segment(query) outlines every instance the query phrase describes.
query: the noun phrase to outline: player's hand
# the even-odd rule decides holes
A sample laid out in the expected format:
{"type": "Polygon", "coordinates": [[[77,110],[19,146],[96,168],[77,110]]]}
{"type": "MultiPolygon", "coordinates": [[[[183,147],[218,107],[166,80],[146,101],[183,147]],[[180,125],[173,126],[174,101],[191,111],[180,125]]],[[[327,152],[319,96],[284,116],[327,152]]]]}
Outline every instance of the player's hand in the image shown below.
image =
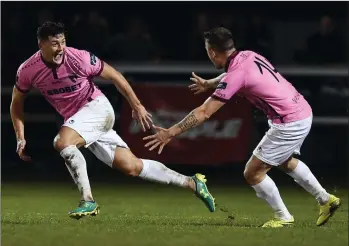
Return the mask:
{"type": "Polygon", "coordinates": [[[141,105],[135,109],[132,110],[132,118],[134,119],[140,124],[143,131],[144,133],[146,130],[147,129],[151,129],[152,124],[153,124],[152,120],[152,116],[148,111],[147,113],[146,109],[141,105]]]}
{"type": "Polygon", "coordinates": [[[189,79],[195,83],[189,86],[189,87],[192,92],[194,92],[194,95],[202,93],[208,90],[209,89],[209,85],[208,81],[198,76],[193,72],[192,73],[192,77],[189,79]]]}
{"type": "Polygon", "coordinates": [[[171,141],[172,137],[170,134],[168,129],[166,129],[156,126],[153,125],[153,127],[157,132],[156,134],[149,136],[143,138],[144,141],[148,141],[145,145],[146,149],[147,148],[149,147],[149,151],[151,151],[159,147],[158,154],[162,154],[161,153],[165,145],[171,141]]]}
{"type": "Polygon", "coordinates": [[[26,142],[23,138],[22,140],[17,140],[17,149],[16,151],[21,159],[25,161],[31,161],[31,157],[25,154],[25,150],[26,142]]]}

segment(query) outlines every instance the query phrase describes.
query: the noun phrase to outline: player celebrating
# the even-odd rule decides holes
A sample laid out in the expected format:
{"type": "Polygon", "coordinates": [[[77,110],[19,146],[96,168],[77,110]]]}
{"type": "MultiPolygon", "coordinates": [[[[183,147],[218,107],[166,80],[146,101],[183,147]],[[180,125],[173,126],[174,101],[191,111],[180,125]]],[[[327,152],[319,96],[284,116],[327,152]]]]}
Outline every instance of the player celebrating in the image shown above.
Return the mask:
{"type": "Polygon", "coordinates": [[[212,80],[204,80],[193,73],[191,80],[196,83],[189,87],[197,94],[216,87],[215,93],[200,106],[187,115],[182,121],[168,129],[156,127],[158,132],[154,135],[143,138],[149,142],[145,145],[152,150],[159,147],[159,155],[167,143],[174,137],[200,124],[209,118],[218,110],[235,94],[245,97],[253,104],[262,110],[267,115],[270,128],[254,151],[252,156],[245,167],[244,176],[248,184],[256,191],[257,197],[264,199],[271,207],[275,213],[274,219],[264,223],[263,227],[275,228],[288,226],[294,224],[294,219],[281,199],[278,189],[273,181],[266,173],[273,167],[279,167],[289,175],[308,192],[314,196],[320,205],[320,213],[316,224],[319,226],[324,225],[339,207],[341,203],[340,199],[326,192],[307,166],[301,161],[293,157],[294,153],[300,154],[300,147],[311,129],[312,119],[312,109],[304,98],[264,57],[251,51],[239,51],[235,49],[231,31],[221,27],[204,33],[205,45],[208,56],[217,69],[225,68],[225,73],[212,80]]]}
{"type": "Polygon", "coordinates": [[[113,109],[109,101],[93,83],[92,78],[96,76],[112,81],[131,106],[133,118],[139,123],[144,131],[152,125],[151,116],[145,109],[124,77],[110,66],[87,51],[66,47],[66,42],[63,24],[47,22],[38,28],[37,35],[40,50],[21,65],[18,69],[15,86],[13,90],[11,108],[11,116],[17,139],[17,151],[21,159],[28,162],[31,158],[25,154],[26,143],[24,133],[24,104],[25,94],[33,87],[39,90],[47,100],[64,118],[64,123],[54,140],[54,147],[64,159],[70,173],[81,193],[81,200],[78,207],[69,213],[70,217],[78,219],[86,215],[95,215],[99,213],[99,207],[93,198],[88,176],[85,158],[78,148],[85,145],[96,157],[111,167],[116,168],[129,175],[165,184],[171,184],[190,189],[202,200],[212,213],[215,209],[214,199],[209,192],[205,184],[205,176],[198,174],[192,177],[185,176],[169,169],[161,163],[153,160],[137,159],[130,150],[127,145],[113,129],[115,117],[113,109]]]}

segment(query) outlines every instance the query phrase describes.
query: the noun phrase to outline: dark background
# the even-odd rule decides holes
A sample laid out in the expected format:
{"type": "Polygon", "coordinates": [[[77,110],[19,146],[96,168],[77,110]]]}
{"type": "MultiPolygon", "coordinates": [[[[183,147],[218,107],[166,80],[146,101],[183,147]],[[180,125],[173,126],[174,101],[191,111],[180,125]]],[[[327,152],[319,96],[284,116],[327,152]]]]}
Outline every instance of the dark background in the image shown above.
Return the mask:
{"type": "MultiPolygon", "coordinates": [[[[27,122],[25,128],[29,151],[34,159],[33,163],[22,163],[15,153],[16,141],[9,115],[9,108],[16,71],[19,65],[37,51],[36,28],[46,20],[62,21],[66,24],[68,46],[89,50],[112,64],[154,64],[160,67],[164,64],[182,65],[208,64],[202,38],[203,31],[218,25],[222,25],[232,30],[238,49],[251,49],[260,53],[272,61],[275,66],[307,68],[311,66],[318,66],[325,69],[331,67],[346,67],[347,57],[348,6],[345,2],[168,2],[77,2],[73,3],[61,2],[1,2],[2,29],[1,42],[2,132],[1,136],[2,180],[61,180],[71,182],[70,177],[58,153],[53,150],[52,142],[62,122],[58,115],[53,122],[46,119],[54,113],[52,107],[40,96],[30,96],[27,100],[25,112],[44,114],[41,121],[27,122]]],[[[320,181],[332,186],[343,185],[346,181],[348,161],[347,124],[315,124],[302,149],[302,160],[308,164],[320,181]]],[[[348,77],[335,76],[315,76],[285,75],[307,99],[313,108],[314,115],[332,119],[347,116],[348,77]]],[[[212,178],[216,178],[214,182],[244,184],[242,176],[245,163],[216,163],[211,166],[192,166],[175,163],[164,163],[175,170],[188,174],[198,171],[204,172],[212,178]]],[[[91,180],[113,182],[134,181],[105,166],[87,151],[83,150],[87,160],[91,180]]],[[[173,82],[187,84],[190,74],[128,73],[124,74],[131,83],[142,83],[146,81],[166,83],[173,82]]],[[[115,111],[119,114],[122,101],[120,95],[113,86],[105,84],[99,86],[115,106],[115,111]]],[[[255,138],[260,140],[267,128],[266,121],[258,121],[259,112],[253,112],[256,117],[255,138]]],[[[290,180],[279,172],[272,170],[272,177],[278,182],[290,183],[290,180]]],[[[206,73],[207,78],[217,73],[206,73]]],[[[227,146],[222,146],[222,151],[226,151],[227,146]]],[[[115,126],[116,131],[119,127],[118,121],[115,126]]]]}

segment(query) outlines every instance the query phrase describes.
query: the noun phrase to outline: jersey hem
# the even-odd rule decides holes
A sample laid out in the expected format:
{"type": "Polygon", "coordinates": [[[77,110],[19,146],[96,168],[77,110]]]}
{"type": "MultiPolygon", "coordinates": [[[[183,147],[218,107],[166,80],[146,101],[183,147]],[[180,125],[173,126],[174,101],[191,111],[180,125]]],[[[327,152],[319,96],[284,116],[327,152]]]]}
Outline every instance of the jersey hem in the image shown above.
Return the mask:
{"type": "Polygon", "coordinates": [[[212,98],[225,103],[229,101],[226,99],[221,98],[215,95],[212,95],[211,98],[212,98]]]}
{"type": "Polygon", "coordinates": [[[20,88],[16,83],[15,85],[16,89],[22,93],[26,93],[25,94],[29,92],[29,90],[24,90],[20,88]]]}
{"type": "Polygon", "coordinates": [[[101,67],[97,74],[94,76],[100,76],[100,75],[102,72],[104,68],[104,63],[105,62],[101,61],[101,67]]]}

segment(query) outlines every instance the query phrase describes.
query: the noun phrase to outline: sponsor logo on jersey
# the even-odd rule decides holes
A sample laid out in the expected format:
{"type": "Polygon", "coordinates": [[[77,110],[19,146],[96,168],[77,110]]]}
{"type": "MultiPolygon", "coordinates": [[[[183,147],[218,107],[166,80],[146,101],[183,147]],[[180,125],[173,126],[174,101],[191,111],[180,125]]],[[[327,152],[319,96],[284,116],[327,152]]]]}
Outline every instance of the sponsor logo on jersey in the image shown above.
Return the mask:
{"type": "Polygon", "coordinates": [[[75,91],[81,88],[81,85],[82,81],[81,83],[73,85],[74,86],[69,86],[63,87],[56,89],[48,90],[47,93],[49,95],[53,95],[67,93],[75,91]]]}
{"type": "Polygon", "coordinates": [[[90,54],[90,64],[94,66],[96,65],[97,61],[97,59],[95,55],[91,53],[90,54]]]}
{"type": "Polygon", "coordinates": [[[217,85],[217,89],[221,89],[222,90],[226,89],[227,85],[227,83],[225,82],[219,82],[218,87],[217,85]]]}

